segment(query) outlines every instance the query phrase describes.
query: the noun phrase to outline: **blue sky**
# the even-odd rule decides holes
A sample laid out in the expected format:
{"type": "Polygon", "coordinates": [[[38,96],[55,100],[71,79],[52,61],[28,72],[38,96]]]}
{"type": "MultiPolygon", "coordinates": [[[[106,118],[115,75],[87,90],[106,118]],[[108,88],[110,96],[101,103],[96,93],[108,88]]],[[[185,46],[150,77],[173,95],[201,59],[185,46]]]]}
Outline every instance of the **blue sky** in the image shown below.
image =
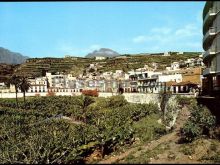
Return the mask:
{"type": "Polygon", "coordinates": [[[107,2],[101,2],[0,2],[0,46],[30,57],[65,57],[63,55],[84,56],[93,51],[100,48],[110,48],[122,54],[129,53],[143,53],[173,51],[203,51],[202,46],[202,10],[206,1],[189,2],[191,1],[180,2],[163,2],[159,1],[133,2],[107,2]]]}

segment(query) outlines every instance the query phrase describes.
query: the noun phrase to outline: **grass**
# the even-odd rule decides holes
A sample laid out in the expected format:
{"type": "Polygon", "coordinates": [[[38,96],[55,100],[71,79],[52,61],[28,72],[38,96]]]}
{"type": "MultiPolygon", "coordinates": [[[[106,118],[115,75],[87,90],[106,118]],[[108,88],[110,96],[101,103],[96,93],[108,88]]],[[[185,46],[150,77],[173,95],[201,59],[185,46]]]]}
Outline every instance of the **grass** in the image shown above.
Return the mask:
{"type": "Polygon", "coordinates": [[[195,153],[195,146],[192,144],[183,144],[182,146],[181,144],[180,152],[181,152],[185,155],[191,155],[195,153]]]}
{"type": "Polygon", "coordinates": [[[213,139],[211,139],[211,143],[208,150],[206,155],[205,155],[200,159],[201,161],[205,161],[209,163],[220,163],[220,145],[219,140],[213,139]]]}
{"type": "Polygon", "coordinates": [[[136,131],[135,136],[134,134],[135,138],[139,138],[142,143],[145,143],[151,140],[158,138],[160,136],[165,134],[166,132],[166,131],[165,127],[157,122],[160,117],[159,115],[155,114],[152,115],[148,116],[144,118],[139,121],[134,123],[133,127],[136,131]]]}
{"type": "Polygon", "coordinates": [[[139,150],[141,153],[137,156],[134,155],[134,152],[130,154],[126,157],[126,159],[125,157],[123,162],[125,162],[127,164],[145,164],[149,163],[151,158],[157,158],[157,156],[170,148],[168,144],[161,144],[159,145],[152,150],[145,151],[143,150],[144,151],[139,150]]]}

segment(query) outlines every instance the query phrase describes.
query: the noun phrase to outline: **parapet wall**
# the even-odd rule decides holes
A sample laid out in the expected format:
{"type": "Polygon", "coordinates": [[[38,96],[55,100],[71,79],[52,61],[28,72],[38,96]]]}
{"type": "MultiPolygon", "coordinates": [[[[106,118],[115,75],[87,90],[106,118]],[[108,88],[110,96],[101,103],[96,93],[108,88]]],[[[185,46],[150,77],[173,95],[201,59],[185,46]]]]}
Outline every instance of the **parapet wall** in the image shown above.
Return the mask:
{"type": "MultiPolygon", "coordinates": [[[[128,102],[135,103],[151,103],[149,102],[155,103],[159,103],[159,94],[157,93],[124,93],[123,95],[128,102]]],[[[58,92],[54,94],[57,96],[77,96],[82,94],[79,92],[58,92]]],[[[46,92],[43,92],[39,93],[28,93],[24,94],[28,97],[41,96],[47,96],[48,93],[46,92]]],[[[15,98],[16,96],[16,94],[14,93],[0,93],[0,98],[15,98]]],[[[99,92],[99,97],[109,97],[117,95],[116,93],[99,92]]],[[[18,93],[18,98],[23,97],[23,93],[18,93]]],[[[183,96],[190,97],[194,97],[194,95],[185,95],[183,96]]],[[[174,98],[177,95],[173,95],[174,98]]]]}

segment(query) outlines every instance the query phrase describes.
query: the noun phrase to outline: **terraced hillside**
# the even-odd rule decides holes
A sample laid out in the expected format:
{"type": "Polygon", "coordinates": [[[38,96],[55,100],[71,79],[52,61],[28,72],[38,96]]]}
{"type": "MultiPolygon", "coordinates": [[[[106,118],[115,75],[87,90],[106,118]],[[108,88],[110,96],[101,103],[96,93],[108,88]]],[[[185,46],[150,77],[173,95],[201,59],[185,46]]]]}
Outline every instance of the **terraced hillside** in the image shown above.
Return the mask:
{"type": "Polygon", "coordinates": [[[42,76],[44,71],[55,72],[59,72],[72,73],[77,76],[78,74],[83,73],[84,69],[90,65],[88,64],[98,64],[98,72],[113,71],[117,70],[118,69],[124,70],[125,72],[132,69],[136,69],[142,67],[147,64],[147,65],[151,66],[151,63],[155,62],[160,64],[159,65],[158,70],[162,70],[166,68],[166,66],[170,66],[171,62],[185,60],[189,58],[197,58],[202,53],[200,52],[191,52],[185,53],[181,55],[176,55],[178,54],[174,52],[169,56],[163,56],[159,54],[145,55],[133,55],[127,54],[119,57],[111,58],[103,60],[96,60],[93,58],[70,58],[72,57],[64,58],[35,58],[29,59],[17,69],[16,68],[16,73],[21,74],[26,74],[34,76],[42,76]]]}
{"type": "Polygon", "coordinates": [[[159,54],[154,54],[148,55],[144,54],[140,55],[131,55],[121,56],[121,58],[112,58],[106,61],[105,65],[106,66],[101,69],[103,71],[115,70],[119,69],[123,69],[124,71],[128,71],[128,70],[140,68],[147,64],[148,66],[152,67],[152,63],[159,63],[158,70],[163,70],[173,62],[178,61],[185,60],[189,58],[198,58],[201,53],[199,52],[188,52],[178,56],[176,52],[172,52],[170,56],[163,56],[159,54]]]}
{"type": "Polygon", "coordinates": [[[14,73],[15,68],[16,68],[20,65],[18,64],[14,65],[16,64],[5,64],[1,63],[0,66],[0,82],[7,82],[8,78],[14,73]]]}
{"type": "Polygon", "coordinates": [[[87,64],[89,60],[85,61],[85,59],[75,60],[67,58],[34,58],[28,60],[18,68],[16,69],[16,73],[19,74],[27,74],[33,76],[42,76],[44,72],[44,71],[55,72],[61,72],[70,73],[70,72],[75,70],[76,72],[80,70],[85,67],[85,64],[87,64]]]}

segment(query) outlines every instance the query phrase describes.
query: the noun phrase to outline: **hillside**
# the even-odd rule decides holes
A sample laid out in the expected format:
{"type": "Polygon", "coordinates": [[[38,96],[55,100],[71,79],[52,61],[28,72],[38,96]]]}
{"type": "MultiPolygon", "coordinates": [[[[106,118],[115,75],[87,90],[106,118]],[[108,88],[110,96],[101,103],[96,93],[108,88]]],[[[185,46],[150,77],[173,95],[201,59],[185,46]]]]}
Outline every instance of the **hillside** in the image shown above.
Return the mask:
{"type": "Polygon", "coordinates": [[[11,77],[14,72],[14,70],[20,65],[18,64],[0,64],[0,82],[6,82],[7,81],[9,77],[11,77]]]}
{"type": "Polygon", "coordinates": [[[182,55],[178,55],[174,53],[170,56],[152,55],[131,55],[121,56],[103,60],[98,60],[98,61],[92,58],[79,58],[81,57],[75,58],[36,58],[28,59],[27,62],[23,63],[16,71],[16,73],[22,73],[29,74],[35,76],[41,76],[43,71],[48,70],[46,71],[53,72],[61,72],[72,73],[77,76],[78,75],[84,71],[89,65],[90,64],[96,64],[99,66],[97,72],[101,73],[102,72],[119,70],[117,69],[123,70],[126,72],[132,69],[135,69],[143,67],[147,64],[151,67],[152,63],[154,62],[159,63],[158,70],[162,70],[166,68],[166,66],[170,66],[171,62],[183,60],[194,57],[198,57],[200,53],[196,52],[192,52],[194,53],[186,53],[182,55]]]}
{"type": "MultiPolygon", "coordinates": [[[[153,134],[147,129],[146,130],[142,129],[140,135],[133,144],[125,146],[119,147],[117,151],[107,155],[103,158],[98,155],[98,152],[91,154],[86,164],[127,164],[180,164],[184,163],[191,164],[201,164],[220,163],[220,156],[219,125],[217,121],[215,116],[205,106],[199,105],[195,98],[179,97],[177,103],[178,115],[175,121],[173,128],[167,132],[167,134],[163,135],[152,140],[147,139],[146,137],[143,141],[142,135],[147,135],[149,136],[153,134]]],[[[162,123],[164,120],[158,120],[157,123],[162,123]]],[[[142,123],[145,127],[149,125],[142,123]]],[[[140,126],[138,124],[138,129],[140,126]]]]}
{"type": "Polygon", "coordinates": [[[44,71],[53,72],[62,72],[69,73],[72,71],[79,72],[77,71],[82,70],[79,68],[84,68],[85,59],[81,59],[80,61],[66,58],[32,58],[34,59],[29,59],[18,68],[14,71],[18,74],[27,74],[35,77],[42,76],[44,71]]]}
{"type": "Polygon", "coordinates": [[[22,54],[14,52],[11,51],[2,47],[0,47],[0,63],[13,64],[20,64],[24,62],[25,62],[26,59],[30,57],[24,56],[22,54]]]}
{"type": "Polygon", "coordinates": [[[121,55],[115,51],[112,50],[107,48],[101,48],[101,49],[93,51],[94,52],[87,54],[89,55],[84,56],[87,58],[92,58],[97,56],[108,57],[110,58],[115,57],[121,55]]]}

